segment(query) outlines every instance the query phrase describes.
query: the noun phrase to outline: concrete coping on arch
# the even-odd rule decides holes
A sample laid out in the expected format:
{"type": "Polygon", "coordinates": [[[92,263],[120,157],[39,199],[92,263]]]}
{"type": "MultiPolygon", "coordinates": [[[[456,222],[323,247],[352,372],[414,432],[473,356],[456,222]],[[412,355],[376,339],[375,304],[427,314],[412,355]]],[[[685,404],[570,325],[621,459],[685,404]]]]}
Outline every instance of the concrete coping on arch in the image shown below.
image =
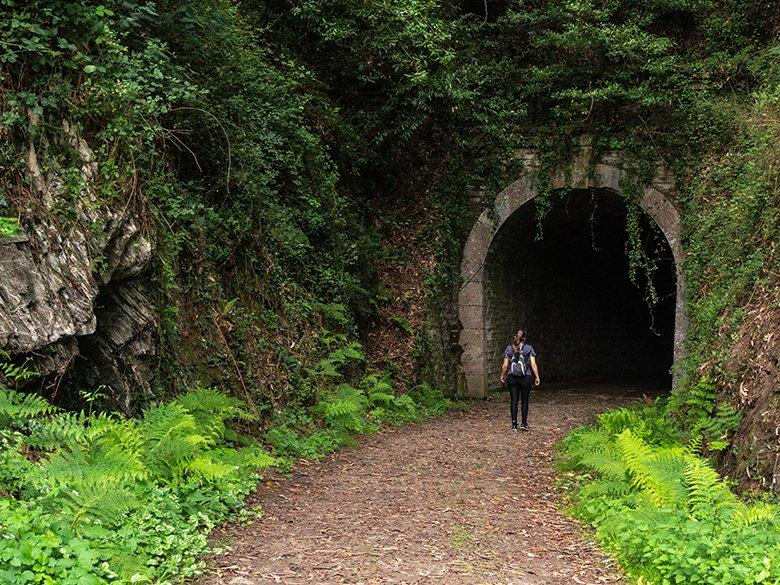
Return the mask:
{"type": "MultiPolygon", "coordinates": [[[[491,207],[484,209],[473,225],[464,247],[460,268],[461,284],[458,297],[458,312],[461,325],[459,344],[462,350],[461,365],[467,394],[472,397],[484,397],[488,390],[486,355],[484,265],[495,235],[507,219],[521,207],[538,195],[537,182],[540,163],[537,151],[533,149],[521,149],[518,154],[525,168],[525,173],[496,196],[491,207]]],[[[642,192],[638,202],[641,208],[650,215],[665,235],[673,255],[676,267],[676,296],[674,346],[674,363],[683,357],[685,335],[688,324],[684,309],[684,276],[682,272],[683,251],[680,240],[680,213],[675,203],[677,189],[663,164],[658,164],[650,182],[642,187],[642,192]]],[[[549,190],[572,189],[604,189],[622,194],[628,173],[619,152],[606,152],[595,164],[591,166],[591,149],[587,140],[583,140],[581,150],[574,155],[568,168],[553,172],[549,179],[549,190]]]]}

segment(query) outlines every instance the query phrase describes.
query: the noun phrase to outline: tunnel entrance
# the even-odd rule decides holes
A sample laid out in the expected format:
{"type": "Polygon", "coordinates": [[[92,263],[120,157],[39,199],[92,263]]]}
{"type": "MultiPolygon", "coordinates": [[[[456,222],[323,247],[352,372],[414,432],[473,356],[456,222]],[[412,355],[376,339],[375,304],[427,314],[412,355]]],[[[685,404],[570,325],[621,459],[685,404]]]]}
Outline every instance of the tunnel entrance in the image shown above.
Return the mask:
{"type": "Polygon", "coordinates": [[[524,327],[536,352],[545,382],[573,382],[600,378],[612,382],[653,382],[656,387],[670,387],[674,348],[676,289],[674,256],[667,240],[648,214],[642,211],[643,247],[656,266],[652,280],[658,303],[647,302],[648,291],[641,273],[636,285],[629,279],[629,264],[626,252],[626,206],[621,194],[605,189],[574,189],[562,196],[552,196],[553,204],[542,220],[542,238],[538,240],[537,218],[540,210],[538,200],[531,200],[509,215],[494,235],[485,258],[483,275],[485,364],[489,386],[496,386],[503,352],[518,327],[524,327]]]}
{"type": "Polygon", "coordinates": [[[632,288],[627,273],[624,185],[631,179],[619,152],[605,152],[595,159],[589,142],[584,139],[567,167],[540,172],[542,166],[536,149],[523,149],[518,153],[526,171],[497,195],[490,206],[484,207],[471,228],[462,253],[458,303],[461,392],[470,397],[485,397],[489,389],[497,386],[502,347],[509,343],[513,329],[522,323],[529,331],[530,341],[538,350],[544,381],[564,381],[603,376],[614,381],[662,376],[668,381],[669,366],[677,363],[684,357],[684,341],[688,323],[684,306],[685,288],[679,214],[675,184],[662,163],[657,163],[649,180],[633,191],[644,221],[660,228],[657,245],[647,248],[659,262],[655,280],[661,301],[651,315],[640,289],[632,288]],[[544,238],[538,241],[533,238],[539,183],[558,193],[557,202],[544,223],[544,238]]]}

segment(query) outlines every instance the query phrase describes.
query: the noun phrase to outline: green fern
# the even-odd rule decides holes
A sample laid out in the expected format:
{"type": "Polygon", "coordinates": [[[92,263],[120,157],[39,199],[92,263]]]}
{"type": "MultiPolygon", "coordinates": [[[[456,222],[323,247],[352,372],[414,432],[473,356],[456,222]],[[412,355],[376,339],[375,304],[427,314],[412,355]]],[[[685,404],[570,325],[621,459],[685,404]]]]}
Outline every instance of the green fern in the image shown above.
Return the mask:
{"type": "Polygon", "coordinates": [[[663,407],[659,404],[653,409],[638,409],[638,421],[624,411],[601,417],[598,429],[577,429],[563,441],[567,465],[579,475],[580,486],[575,495],[574,513],[595,526],[601,543],[616,554],[627,573],[643,582],[674,583],[780,583],[780,571],[775,560],[780,558],[780,535],[777,506],[772,504],[746,505],[737,498],[708,462],[697,455],[705,440],[699,437],[684,446],[670,444],[674,437],[681,438],[663,419],[663,407]],[[616,437],[612,432],[625,427],[616,437]]]}
{"type": "Polygon", "coordinates": [[[221,479],[235,472],[237,468],[233,465],[218,460],[218,458],[211,457],[209,453],[203,453],[194,457],[187,461],[183,469],[188,477],[198,483],[211,482],[221,479]]]}
{"type": "Polygon", "coordinates": [[[361,378],[360,387],[366,395],[371,406],[380,406],[386,409],[395,405],[398,397],[395,393],[391,382],[384,376],[377,374],[370,374],[361,378]]]}
{"type": "Polygon", "coordinates": [[[157,476],[173,482],[180,482],[186,474],[188,463],[212,444],[212,439],[205,434],[200,433],[194,416],[187,411],[181,404],[169,403],[155,406],[145,411],[143,420],[140,425],[140,429],[145,439],[145,450],[144,459],[146,464],[157,476]]]}
{"type": "Polygon", "coordinates": [[[393,405],[395,409],[406,412],[412,414],[417,411],[417,407],[414,401],[410,395],[402,394],[395,397],[393,401],[393,405]]]}
{"type": "Polygon", "coordinates": [[[608,434],[617,435],[626,429],[631,429],[633,433],[637,434],[637,429],[643,426],[636,411],[625,408],[619,408],[602,413],[599,417],[599,427],[608,434]]]}
{"type": "Polygon", "coordinates": [[[581,465],[598,473],[600,476],[616,480],[625,480],[628,469],[624,460],[615,449],[604,445],[604,447],[592,450],[581,456],[580,461],[581,465]]]}
{"type": "Polygon", "coordinates": [[[249,412],[241,400],[228,396],[213,388],[198,388],[189,391],[185,394],[177,398],[175,402],[180,405],[194,417],[199,432],[208,437],[211,442],[224,439],[227,431],[227,421],[232,420],[254,421],[257,417],[249,412]]]}
{"type": "Polygon", "coordinates": [[[712,377],[707,375],[689,388],[684,404],[687,418],[690,422],[690,428],[694,434],[703,436],[703,442],[711,452],[722,451],[728,447],[731,434],[737,429],[741,421],[741,414],[726,402],[717,402],[716,395],[716,386],[712,377]]]}
{"type": "Polygon", "coordinates": [[[344,304],[336,303],[315,303],[315,309],[319,310],[323,317],[339,325],[345,325],[349,322],[349,318],[347,308],[344,304]]]}
{"type": "Polygon", "coordinates": [[[272,467],[277,464],[277,460],[258,445],[252,445],[239,449],[221,449],[217,451],[211,451],[212,455],[218,452],[218,457],[221,462],[232,465],[237,469],[247,469],[256,471],[272,467]]]}
{"type": "Polygon", "coordinates": [[[624,497],[634,489],[629,483],[621,479],[605,477],[606,478],[597,479],[583,486],[577,496],[584,501],[603,496],[618,497],[624,497]]]}
{"type": "Polygon", "coordinates": [[[687,456],[684,475],[688,493],[687,504],[688,513],[694,518],[703,519],[717,514],[726,507],[734,507],[737,501],[736,497],[723,482],[717,472],[704,460],[697,457],[687,456]]]}
{"type": "Polygon", "coordinates": [[[357,342],[351,342],[344,346],[333,351],[325,358],[319,361],[313,371],[315,377],[324,378],[339,378],[342,374],[340,368],[351,362],[365,360],[365,355],[362,350],[362,346],[357,342]]]}
{"type": "Polygon", "coordinates": [[[708,375],[703,377],[689,388],[684,403],[687,410],[687,414],[690,419],[695,421],[708,418],[714,410],[716,397],[715,392],[715,383],[711,376],[708,375]]]}
{"type": "Polygon", "coordinates": [[[74,445],[55,454],[30,477],[30,481],[44,493],[43,503],[53,509],[63,507],[68,513],[74,528],[78,528],[86,519],[99,519],[105,524],[117,523],[121,515],[135,507],[137,503],[129,486],[135,482],[148,477],[148,471],[128,446],[108,443],[103,440],[74,445]]]}
{"type": "Polygon", "coordinates": [[[143,479],[149,475],[147,468],[143,465],[135,453],[120,446],[111,446],[107,447],[98,443],[90,443],[86,445],[77,445],[70,449],[63,450],[53,455],[43,470],[46,474],[49,482],[54,482],[67,486],[75,487],[85,484],[117,484],[130,480],[143,479]]]}
{"type": "MultiPolygon", "coordinates": [[[[25,381],[37,376],[36,372],[32,371],[27,368],[27,361],[20,365],[16,365],[5,361],[0,363],[0,381],[16,383],[25,381]]],[[[0,355],[0,359],[6,360],[10,358],[8,352],[4,352],[0,355]]]]}
{"type": "Polygon", "coordinates": [[[741,528],[747,527],[762,522],[778,522],[780,519],[780,508],[776,505],[765,503],[759,503],[750,507],[744,506],[739,508],[735,514],[734,519],[736,527],[741,528]]]}
{"type": "Polygon", "coordinates": [[[314,408],[314,412],[320,414],[327,424],[357,433],[364,431],[366,427],[366,412],[368,404],[368,398],[359,390],[346,384],[340,384],[333,393],[323,395],[314,408]]]}
{"type": "Polygon", "coordinates": [[[659,507],[672,504],[685,499],[685,491],[680,479],[679,473],[674,473],[675,462],[678,469],[684,464],[684,451],[680,448],[673,448],[656,450],[646,444],[627,429],[615,438],[617,446],[626,464],[627,470],[633,484],[648,500],[653,505],[659,507]]]}
{"type": "Polygon", "coordinates": [[[571,468],[579,466],[585,457],[595,451],[600,451],[606,448],[613,440],[611,434],[600,428],[594,429],[581,428],[571,433],[567,436],[562,445],[566,452],[567,460],[566,465],[571,468]]]}
{"type": "Polygon", "coordinates": [[[36,419],[29,424],[29,435],[26,443],[33,448],[44,450],[54,450],[65,444],[73,444],[83,442],[87,437],[87,430],[85,417],[83,413],[60,412],[48,419],[36,419]]]}
{"type": "Polygon", "coordinates": [[[140,502],[134,491],[128,485],[116,484],[111,484],[100,481],[95,483],[83,482],[76,488],[72,488],[55,493],[56,497],[56,504],[62,507],[70,519],[71,526],[78,531],[86,520],[98,520],[106,526],[113,526],[118,524],[123,516],[138,506],[140,502]]]}
{"type": "Polygon", "coordinates": [[[693,455],[701,454],[703,447],[703,438],[700,434],[691,439],[685,447],[686,454],[693,455]]]}
{"type": "Polygon", "coordinates": [[[379,391],[369,393],[368,398],[369,402],[373,405],[380,404],[387,406],[393,404],[396,398],[395,394],[379,391]]]}
{"type": "Polygon", "coordinates": [[[37,394],[18,392],[2,386],[0,386],[0,424],[7,426],[13,423],[16,427],[21,423],[27,422],[33,419],[46,416],[57,411],[56,407],[37,394]]]}

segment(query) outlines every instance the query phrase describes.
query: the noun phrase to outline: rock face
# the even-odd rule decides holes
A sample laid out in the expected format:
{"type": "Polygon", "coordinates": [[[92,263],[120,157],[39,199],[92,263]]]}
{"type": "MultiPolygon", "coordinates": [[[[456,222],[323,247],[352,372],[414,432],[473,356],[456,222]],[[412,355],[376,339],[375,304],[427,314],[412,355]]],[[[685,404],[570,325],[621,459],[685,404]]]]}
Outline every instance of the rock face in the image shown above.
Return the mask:
{"type": "Polygon", "coordinates": [[[741,490],[770,489],[776,494],[780,493],[780,279],[775,278],[762,293],[756,294],[751,303],[744,307],[745,317],[735,336],[727,362],[727,376],[720,393],[720,399],[728,401],[742,413],[741,423],[733,439],[732,447],[723,465],[724,470],[739,479],[741,490]]]}
{"type": "Polygon", "coordinates": [[[75,219],[59,220],[54,212],[58,206],[62,182],[55,171],[41,172],[36,151],[31,145],[28,155],[28,172],[43,208],[30,211],[23,235],[0,239],[0,348],[14,354],[28,355],[32,360],[32,369],[54,380],[51,388],[58,388],[63,375],[90,390],[102,385],[106,397],[127,413],[131,413],[138,398],[149,392],[151,375],[147,363],[156,348],[157,316],[146,272],[152,253],[152,245],[135,214],[127,205],[100,205],[88,189],[97,173],[97,164],[87,145],[65,124],[64,130],[83,159],[82,176],[85,188],[74,204],[68,201],[68,211],[75,211],[75,219]]]}

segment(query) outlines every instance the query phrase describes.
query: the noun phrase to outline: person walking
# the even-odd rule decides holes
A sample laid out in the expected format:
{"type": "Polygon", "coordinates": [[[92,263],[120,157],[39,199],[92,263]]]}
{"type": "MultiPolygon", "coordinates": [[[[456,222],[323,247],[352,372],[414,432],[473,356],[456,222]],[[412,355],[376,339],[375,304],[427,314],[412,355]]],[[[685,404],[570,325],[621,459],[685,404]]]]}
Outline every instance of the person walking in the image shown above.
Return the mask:
{"type": "Polygon", "coordinates": [[[540,386],[540,380],[535,351],[531,345],[526,343],[526,337],[524,329],[519,329],[516,333],[512,343],[505,348],[500,377],[501,384],[507,383],[510,394],[510,410],[512,430],[518,430],[517,420],[518,402],[521,401],[521,410],[522,420],[520,430],[528,430],[528,417],[529,399],[532,386],[540,386]]]}

